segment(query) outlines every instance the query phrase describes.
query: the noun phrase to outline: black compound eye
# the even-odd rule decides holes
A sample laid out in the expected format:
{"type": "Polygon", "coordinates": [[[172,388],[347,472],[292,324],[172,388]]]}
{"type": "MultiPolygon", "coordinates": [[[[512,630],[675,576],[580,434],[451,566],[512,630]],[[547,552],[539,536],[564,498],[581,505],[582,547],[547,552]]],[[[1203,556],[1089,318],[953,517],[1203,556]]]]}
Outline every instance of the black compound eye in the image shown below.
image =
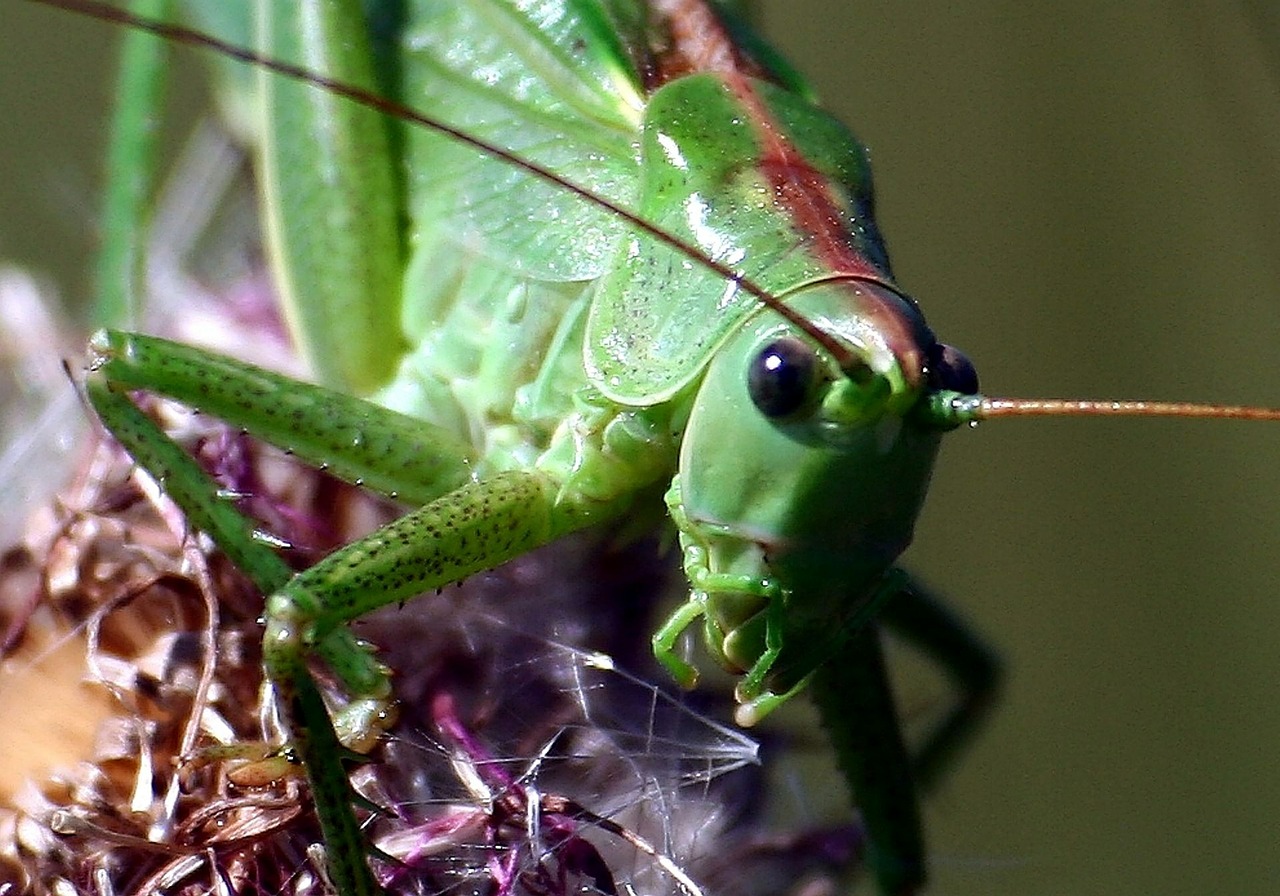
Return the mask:
{"type": "Polygon", "coordinates": [[[928,377],[931,388],[938,390],[948,390],[967,395],[976,395],[979,390],[979,382],[975,367],[961,351],[952,346],[936,342],[929,352],[928,364],[929,372],[928,377]]]}
{"type": "Polygon", "coordinates": [[[809,344],[796,338],[786,337],[774,341],[765,346],[753,360],[748,373],[748,390],[753,403],[768,418],[776,420],[790,415],[808,405],[818,379],[819,363],[814,350],[809,344]]]}

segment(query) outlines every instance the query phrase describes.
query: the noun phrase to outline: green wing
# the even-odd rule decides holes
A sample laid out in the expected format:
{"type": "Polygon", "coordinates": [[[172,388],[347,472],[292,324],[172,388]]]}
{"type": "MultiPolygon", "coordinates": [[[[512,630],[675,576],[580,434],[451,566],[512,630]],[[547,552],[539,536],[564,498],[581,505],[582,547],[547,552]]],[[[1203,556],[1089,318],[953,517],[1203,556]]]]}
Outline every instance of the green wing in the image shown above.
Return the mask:
{"type": "MultiPolygon", "coordinates": [[[[514,417],[546,436],[570,406],[572,394],[586,384],[582,371],[582,324],[591,286],[614,262],[624,242],[625,226],[614,215],[528,173],[416,127],[404,129],[410,249],[401,326],[411,348],[380,400],[486,443],[484,454],[503,438],[494,427],[514,417]]],[[[646,20],[644,4],[619,0],[410,0],[398,58],[404,102],[455,127],[528,158],[621,205],[634,206],[638,192],[638,147],[644,100],[639,76],[646,20]]]]}
{"type": "MultiPolygon", "coordinates": [[[[613,201],[631,205],[637,190],[636,140],[644,99],[626,47],[628,36],[622,29],[635,33],[642,20],[637,4],[522,0],[414,0],[403,39],[404,101],[475,136],[510,149],[613,201]]],[[[418,128],[407,133],[407,163],[412,242],[440,229],[463,235],[468,245],[491,260],[536,279],[568,281],[593,279],[611,262],[622,239],[623,226],[615,217],[510,165],[492,160],[418,128]]]]}
{"type": "MultiPolygon", "coordinates": [[[[674,78],[647,97],[641,75],[663,45],[644,3],[597,0],[413,0],[403,40],[404,101],[483,139],[502,145],[649,219],[688,244],[778,293],[833,272],[830,260],[812,249],[813,236],[770,196],[771,188],[759,171],[761,151],[750,114],[718,78],[706,74],[674,78]]],[[[696,377],[718,345],[759,304],[712,272],[570,193],[431,133],[411,128],[406,134],[411,247],[418,249],[406,291],[405,328],[411,342],[422,347],[443,322],[462,320],[455,311],[461,296],[473,321],[482,319],[480,297],[468,298],[454,285],[483,267],[505,274],[503,290],[542,290],[549,285],[595,282],[582,352],[590,381],[614,401],[652,405],[670,398],[696,377]]],[[[837,211],[844,239],[875,268],[888,269],[872,220],[870,176],[863,149],[844,127],[815,108],[803,82],[736,21],[732,29],[757,67],[780,85],[752,81],[772,119],[811,163],[837,211]]]]}

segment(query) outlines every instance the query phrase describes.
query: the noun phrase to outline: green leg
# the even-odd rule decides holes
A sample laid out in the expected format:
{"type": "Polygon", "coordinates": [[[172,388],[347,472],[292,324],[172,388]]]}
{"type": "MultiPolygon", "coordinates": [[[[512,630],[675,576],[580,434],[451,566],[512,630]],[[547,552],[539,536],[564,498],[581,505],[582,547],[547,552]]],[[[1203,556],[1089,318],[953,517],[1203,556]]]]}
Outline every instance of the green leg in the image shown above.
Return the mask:
{"type": "MultiPolygon", "coordinates": [[[[267,600],[264,663],[304,761],[334,870],[354,874],[353,864],[364,862],[351,805],[351,792],[334,749],[339,745],[307,668],[307,659],[319,643],[330,645],[339,626],[381,606],[399,602],[516,557],[565,533],[573,514],[563,515],[554,508],[555,487],[542,473],[507,473],[457,490],[338,551],[298,575],[267,600]]],[[[389,694],[385,676],[370,677],[370,655],[362,649],[342,655],[330,648],[325,659],[352,696],[364,701],[381,699],[389,694]]]]}
{"type": "Polygon", "coordinates": [[[818,668],[810,687],[868,833],[868,862],[881,890],[889,895],[919,892],[926,879],[925,850],[919,811],[919,793],[930,791],[993,706],[1000,679],[1000,664],[990,649],[933,594],[910,580],[881,610],[879,621],[937,662],[960,690],[959,700],[916,750],[907,750],[885,666],[878,626],[864,626],[852,639],[841,658],[818,668]]]}
{"type": "Polygon", "coordinates": [[[193,527],[205,531],[270,596],[267,601],[264,663],[292,737],[291,746],[304,763],[329,853],[332,876],[341,894],[362,894],[376,891],[351,803],[353,795],[341,762],[343,752],[306,663],[312,654],[321,655],[353,698],[378,701],[390,694],[384,668],[339,627],[374,608],[404,600],[519,555],[597,520],[574,507],[556,504],[557,484],[541,472],[513,472],[465,485],[448,491],[449,477],[467,469],[465,457],[451,457],[447,437],[443,447],[423,440],[434,435],[428,425],[333,391],[297,383],[250,366],[149,337],[104,332],[94,339],[95,359],[85,387],[94,409],[139,465],[148,470],[183,509],[193,527]],[[296,577],[255,535],[253,523],[237,513],[193,460],[128,399],[126,389],[148,389],[189,403],[353,479],[370,479],[386,491],[419,495],[446,492],[420,509],[333,554],[296,577]]]}
{"type": "Polygon", "coordinates": [[[411,504],[424,504],[470,481],[469,446],[449,432],[413,417],[393,412],[349,394],[309,384],[186,345],[154,337],[108,330],[97,333],[90,344],[92,374],[118,390],[143,390],[163,395],[241,429],[345,480],[411,504]]]}
{"type": "MultiPolygon", "coordinates": [[[[141,264],[140,238],[149,232],[150,203],[156,177],[158,147],[166,83],[166,64],[171,49],[162,39],[139,30],[126,29],[123,36],[108,147],[105,184],[106,192],[99,226],[101,242],[97,261],[94,318],[96,325],[138,325],[140,314],[133,297],[143,294],[140,273],[141,264]]],[[[130,0],[130,12],[147,18],[168,18],[172,0],[130,0]]]]}
{"type": "Polygon", "coordinates": [[[290,730],[290,746],[295,756],[304,766],[324,841],[329,878],[338,896],[373,896],[381,891],[373,877],[367,858],[368,847],[352,807],[356,796],[342,762],[344,750],[335,733],[322,697],[313,679],[303,668],[298,677],[286,683],[272,678],[281,712],[290,730]]]}
{"type": "Polygon", "coordinates": [[[699,675],[698,670],[682,658],[677,651],[677,645],[682,634],[690,625],[705,614],[705,593],[696,593],[693,597],[680,606],[678,610],[662,625],[652,638],[651,644],[654,655],[680,687],[691,690],[697,683],[699,675]]]}
{"type": "Polygon", "coordinates": [[[867,832],[867,862],[883,894],[914,894],[924,885],[925,859],[917,792],[885,666],[878,625],[864,625],[849,643],[844,655],[817,668],[811,683],[812,694],[867,832]]]}
{"type": "Polygon", "coordinates": [[[255,538],[253,522],[240,514],[230,502],[218,497],[218,487],[183,449],[169,438],[124,393],[113,390],[104,379],[91,375],[85,382],[86,394],[100,420],[140,467],[162,484],[170,498],[182,508],[189,525],[213,538],[240,571],[249,577],[262,592],[270,593],[283,586],[293,573],[282,559],[255,538]]]}
{"type": "Polygon", "coordinates": [[[959,691],[958,700],[948,713],[932,730],[912,756],[914,775],[920,789],[926,793],[932,790],[974,734],[979,730],[997,701],[1002,675],[1000,660],[991,648],[935,594],[912,580],[906,589],[886,606],[881,616],[884,625],[938,663],[959,691]]]}
{"type": "MultiPolygon", "coordinates": [[[[166,492],[183,510],[191,527],[209,533],[240,570],[249,576],[264,593],[272,593],[287,582],[293,573],[275,553],[254,538],[252,522],[237,512],[231,504],[218,498],[217,485],[124,394],[113,390],[102,377],[92,376],[86,382],[86,393],[100,419],[138,464],[164,485],[166,492]]],[[[282,698],[281,711],[293,738],[289,752],[304,765],[320,819],[328,854],[329,872],[338,892],[346,896],[364,896],[378,891],[365,856],[364,842],[351,806],[354,795],[339,758],[343,754],[320,695],[310,677],[290,683],[287,700],[282,698]]]]}

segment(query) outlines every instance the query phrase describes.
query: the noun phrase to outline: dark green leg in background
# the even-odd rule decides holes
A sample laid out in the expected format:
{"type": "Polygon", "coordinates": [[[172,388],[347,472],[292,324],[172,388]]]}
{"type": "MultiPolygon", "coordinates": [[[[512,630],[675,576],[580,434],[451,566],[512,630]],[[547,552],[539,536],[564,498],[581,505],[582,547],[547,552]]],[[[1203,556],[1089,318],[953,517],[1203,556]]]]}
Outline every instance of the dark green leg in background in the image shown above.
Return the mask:
{"type": "Polygon", "coordinates": [[[1003,674],[1001,662],[995,652],[939,597],[913,580],[905,591],[889,602],[881,613],[880,621],[894,633],[935,661],[957,689],[959,697],[947,714],[930,732],[912,756],[913,772],[918,787],[924,794],[932,791],[970,740],[981,728],[996,703],[1003,674]]]}
{"type": "Polygon", "coordinates": [[[960,699],[915,751],[907,750],[885,665],[879,625],[866,626],[852,638],[841,657],[824,664],[815,672],[811,685],[814,698],[868,833],[867,863],[883,893],[898,895],[919,892],[925,881],[925,849],[920,819],[919,795],[930,790],[980,724],[993,703],[1001,676],[999,662],[989,648],[932,594],[913,582],[885,605],[878,621],[935,660],[959,689],[960,699]]]}
{"type": "Polygon", "coordinates": [[[815,673],[811,685],[814,698],[865,827],[868,839],[866,862],[885,894],[914,894],[925,878],[924,848],[917,793],[884,662],[878,625],[867,625],[850,642],[844,655],[822,665],[815,673]]]}

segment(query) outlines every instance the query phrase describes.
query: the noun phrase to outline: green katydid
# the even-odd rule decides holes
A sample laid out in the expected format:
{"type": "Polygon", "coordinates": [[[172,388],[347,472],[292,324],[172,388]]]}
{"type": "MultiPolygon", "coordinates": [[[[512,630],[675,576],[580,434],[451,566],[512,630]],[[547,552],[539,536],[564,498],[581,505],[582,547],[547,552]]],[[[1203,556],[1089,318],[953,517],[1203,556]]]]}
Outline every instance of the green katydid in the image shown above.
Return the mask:
{"type": "MultiPolygon", "coordinates": [[[[902,623],[918,595],[885,573],[909,536],[936,439],[922,425],[919,435],[913,435],[917,425],[929,422],[940,428],[967,419],[969,405],[957,405],[953,395],[936,398],[930,412],[917,403],[927,377],[924,367],[932,365],[937,386],[937,369],[941,358],[913,305],[899,294],[887,275],[887,264],[878,256],[878,237],[862,233],[855,245],[859,257],[825,283],[832,293],[846,289],[864,303],[847,328],[842,329],[831,309],[812,304],[823,290],[814,287],[811,293],[793,287],[797,283],[829,276],[799,261],[799,268],[782,275],[785,264],[772,266],[748,258],[749,273],[764,277],[768,288],[786,294],[789,306],[801,309],[801,319],[793,320],[789,328],[776,320],[768,322],[769,314],[756,308],[756,298],[743,298],[735,311],[712,315],[711,309],[694,309],[686,317],[656,325],[641,321],[638,337],[627,321],[616,318],[655,313],[646,303],[666,285],[668,270],[644,285],[655,289],[634,297],[628,290],[636,282],[636,271],[628,272],[628,283],[609,296],[611,305],[597,299],[586,324],[588,365],[592,365],[595,386],[620,406],[660,407],[662,410],[656,418],[643,411],[628,419],[641,429],[638,440],[635,427],[629,432],[619,428],[619,441],[610,444],[625,451],[629,445],[645,445],[641,466],[653,466],[626,485],[652,484],[674,461],[675,441],[668,434],[684,426],[682,403],[697,384],[708,397],[717,389],[726,401],[735,403],[732,417],[715,417],[714,405],[710,411],[696,405],[687,429],[683,430],[685,456],[697,459],[682,473],[680,493],[671,493],[676,520],[682,525],[688,567],[703,589],[716,594],[716,587],[731,585],[711,603],[712,615],[721,614],[720,628],[733,630],[735,638],[725,639],[721,630],[709,638],[709,646],[727,664],[747,673],[740,691],[743,721],[752,721],[802,685],[811,669],[823,674],[875,674],[874,643],[863,637],[850,661],[839,666],[826,662],[874,609],[883,609],[889,620],[902,623]],[[783,455],[761,458],[765,472],[745,472],[736,456],[728,467],[711,463],[717,439],[732,443],[738,440],[722,436],[736,425],[743,410],[765,405],[765,418],[778,421],[753,431],[745,440],[756,444],[779,430],[784,450],[824,437],[822,426],[806,431],[803,416],[821,406],[825,412],[829,407],[805,389],[818,384],[836,394],[845,390],[854,399],[840,405],[832,398],[830,430],[841,423],[851,423],[855,434],[872,418],[878,423],[867,431],[874,438],[861,444],[870,458],[887,457],[903,466],[882,469],[878,475],[868,476],[865,466],[844,480],[849,490],[868,489],[875,497],[865,497],[864,506],[881,502],[889,509],[878,524],[883,527],[870,541],[865,521],[849,532],[855,541],[845,545],[838,559],[826,559],[823,552],[810,553],[801,562],[775,544],[768,557],[754,543],[768,541],[757,533],[750,540],[753,544],[741,545],[741,531],[732,532],[732,526],[709,533],[697,517],[728,518],[729,510],[700,510],[691,515],[689,507],[697,505],[699,494],[716,501],[746,502],[746,508],[732,507],[732,513],[757,510],[750,502],[765,499],[773,503],[758,510],[760,517],[749,522],[754,531],[777,535],[778,507],[804,491],[795,482],[778,483],[774,471],[802,469],[801,463],[783,455]],[[699,334],[700,328],[710,327],[700,346],[687,340],[665,353],[670,342],[644,360],[635,344],[656,339],[666,325],[675,339],[699,334]],[[767,371],[800,369],[799,396],[788,392],[788,384],[779,397],[767,371]],[[904,339],[889,339],[865,326],[868,312],[894,322],[898,335],[904,339]],[[829,586],[839,587],[844,598],[824,598],[819,606],[817,596],[829,586]],[[829,644],[814,634],[833,627],[843,630],[829,644]],[[841,611],[832,611],[827,603],[846,604],[849,618],[841,618],[841,611]],[[902,459],[881,449],[894,444],[906,453],[902,459]],[[825,373],[810,371],[813,357],[828,368],[825,373]],[[712,419],[715,431],[709,439],[701,426],[712,419]],[[848,560],[864,560],[865,569],[852,571],[848,560]],[[767,612],[787,604],[791,613],[785,616],[767,612]],[[892,495],[876,491],[892,477],[892,495]],[[902,425],[883,421],[914,414],[902,425]],[[807,623],[800,617],[807,606],[814,618],[807,623]],[[754,379],[745,372],[755,367],[761,368],[754,379]],[[747,481],[733,484],[725,483],[737,476],[747,481]],[[777,339],[782,330],[789,329],[790,337],[777,339]],[[621,343],[624,347],[611,353],[606,350],[621,343]],[[884,608],[877,607],[881,600],[890,601],[884,608]],[[711,554],[709,563],[700,551],[711,554]]],[[[886,845],[878,870],[885,890],[899,891],[913,887],[922,871],[915,825],[910,819],[869,820],[874,835],[879,834],[886,845]]],[[[695,105],[701,115],[719,103],[721,116],[727,125],[737,117],[753,118],[724,97],[724,83],[690,81],[651,102],[645,113],[659,120],[681,122],[680,104],[695,105]]],[[[330,831],[336,866],[355,889],[366,875],[353,831],[330,831]]],[[[612,504],[610,475],[607,469],[602,474],[574,481],[571,477],[554,480],[561,493],[561,505],[572,507],[562,485],[585,483],[580,492],[600,501],[600,507],[592,506],[596,519],[622,512],[612,504]]],[[[668,666],[687,682],[691,671],[671,649],[677,632],[707,607],[692,602],[659,634],[660,651],[668,666]]],[[[836,172],[855,194],[864,189],[861,157],[855,143],[844,147],[845,157],[839,157],[841,149],[824,149],[829,174],[836,172]]],[[[124,343],[116,341],[114,349],[100,342],[102,371],[119,384],[164,390],[145,366],[142,380],[132,380],[119,363],[124,343]]],[[[836,532],[847,507],[830,508],[835,518],[818,513],[816,503],[809,505],[799,527],[788,532],[789,538],[836,532]]],[[[650,159],[660,158],[663,151],[684,155],[698,137],[693,133],[673,135],[664,128],[650,148],[650,159]],[[665,146],[663,137],[674,140],[673,146],[665,146]]],[[[286,696],[291,682],[306,697],[307,681],[296,670],[297,656],[286,652],[277,658],[276,678],[286,696]]],[[[706,183],[726,180],[744,163],[739,157],[717,167],[715,159],[695,173],[706,181],[692,190],[696,196],[712,192],[706,183]]],[[[832,126],[786,96],[769,96],[775,115],[812,116],[808,126],[813,132],[832,126]]],[[[325,446],[308,451],[296,445],[303,432],[274,436],[316,462],[340,466],[340,455],[325,446]]],[[[343,800],[318,788],[318,802],[329,817],[325,820],[336,829],[347,823],[343,800]]],[[[530,461],[520,453],[524,445],[503,445],[488,460],[492,468],[521,467],[530,461]]],[[[689,276],[707,283],[706,292],[716,298],[734,292],[723,278],[725,273],[699,269],[689,276]]],[[[196,523],[223,534],[239,525],[235,520],[222,523],[202,519],[197,508],[210,502],[193,493],[187,500],[196,523]]],[[[271,567],[265,554],[245,546],[245,538],[228,538],[228,551],[244,550],[241,560],[251,570],[256,563],[271,567]]],[[[877,791],[886,796],[885,816],[914,804],[909,792],[890,788],[877,791]]],[[[299,633],[282,622],[297,607],[278,600],[273,630],[289,641],[299,633]]],[[[634,255],[648,259],[673,254],[674,247],[666,243],[650,243],[642,236],[634,255]]],[[[435,485],[415,494],[413,480],[407,484],[383,484],[383,488],[405,497],[426,499],[444,487],[435,485]]],[[[232,409],[221,408],[207,398],[185,397],[206,409],[233,419],[233,422],[250,425],[232,409]]],[[[322,734],[328,723],[314,706],[301,710],[307,729],[322,734]]],[[[478,165],[466,150],[440,150],[454,157],[450,163],[465,176],[468,168],[478,165]]],[[[333,773],[315,767],[324,763],[319,754],[312,760],[313,781],[340,789],[333,773]]],[[[467,569],[459,561],[461,548],[455,544],[444,552],[451,565],[445,576],[461,576],[467,569]]],[[[477,227],[485,236],[504,225],[485,218],[484,201],[476,200],[479,211],[467,210],[481,221],[477,227]]],[[[447,462],[463,450],[451,448],[448,436],[431,440],[437,455],[447,462]]],[[[830,470],[816,475],[811,494],[838,488],[830,470]]],[[[402,425],[399,433],[407,445],[424,440],[422,426],[402,425]]],[[[369,471],[349,470],[348,474],[375,484],[386,464],[373,464],[369,471]]],[[[679,234],[671,216],[674,209],[648,206],[641,197],[640,208],[661,222],[664,214],[679,234]]],[[[266,590],[274,590],[281,574],[273,568],[257,569],[266,590]]],[[[901,758],[877,757],[873,771],[901,766],[901,758]]],[[[342,656],[338,643],[324,643],[326,658],[333,662],[342,656]]],[[[106,414],[117,422],[111,427],[123,436],[122,418],[113,415],[130,413],[125,407],[106,414]]],[[[478,498],[489,498],[501,490],[483,484],[476,487],[478,498]]],[[[486,553],[475,561],[481,565],[497,562],[502,552],[486,553]]],[[[369,672],[367,666],[348,670],[348,684],[369,672]]],[[[526,502],[521,518],[544,503],[538,497],[526,502]]],[[[767,247],[762,252],[747,239],[749,251],[769,258],[776,251],[767,247]]],[[[703,235],[685,221],[684,236],[687,240],[703,235]]],[[[332,570],[335,561],[308,575],[319,579],[332,570]]],[[[549,516],[550,528],[532,540],[552,536],[557,517],[549,516]]],[[[858,441],[859,435],[838,436],[834,445],[858,441]]],[[[864,802],[874,797],[865,781],[859,787],[864,802]]],[[[644,176],[655,180],[671,174],[658,168],[644,176]]],[[[441,412],[437,402],[432,407],[414,407],[415,413],[441,412]]],[[[552,344],[563,348],[570,335],[581,339],[580,333],[567,329],[564,341],[552,344]]],[[[792,135],[809,152],[806,142],[813,134],[792,135]]],[[[400,593],[379,595],[379,602],[399,599],[400,593]]],[[[560,260],[553,253],[551,260],[528,261],[529,266],[560,260]]],[[[430,584],[419,579],[410,592],[413,593],[430,584]]],[[[330,373],[345,385],[350,374],[330,373]]],[[[499,176],[483,175],[488,183],[502,183],[499,176]]],[[[869,203],[869,188],[866,196],[855,195],[853,201],[869,203]]],[[[168,480],[175,494],[180,488],[175,477],[168,480]]],[[[433,30],[430,36],[445,40],[444,31],[433,30]]],[[[858,720],[869,725],[874,715],[861,715],[858,720]]],[[[431,209],[431,220],[440,220],[440,209],[431,209]]],[[[207,359],[191,356],[193,365],[203,365],[207,359]]],[[[423,392],[421,383],[400,387],[423,392]]],[[[134,448],[141,460],[145,452],[141,443],[134,448]]],[[[667,268],[676,269],[685,262],[666,262],[667,268]]],[[[104,405],[109,399],[102,391],[96,401],[104,405]]],[[[318,421],[306,423],[308,432],[320,426],[318,421]]],[[[843,750],[847,757],[859,752],[851,746],[843,750]]],[[[710,208],[710,220],[725,207],[710,208]]],[[[321,331],[334,332],[334,325],[320,325],[321,331]]],[[[461,481],[455,468],[449,484],[461,481]]],[[[449,182],[449,174],[439,174],[435,180],[449,182]]],[[[372,413],[353,405],[353,414],[372,413]]],[[[553,448],[545,462],[547,465],[556,459],[553,448]]],[[[170,390],[184,398],[183,386],[170,390]]],[[[129,346],[140,349],[145,343],[130,341],[129,346]]],[[[968,393],[974,390],[967,384],[958,391],[968,393]]],[[[429,192],[425,203],[441,195],[429,192]]],[[[590,408],[599,415],[600,401],[590,408]]],[[[787,261],[788,249],[777,254],[787,261]]],[[[611,211],[604,216],[606,222],[615,217],[611,211]]],[[[273,381],[269,390],[283,388],[273,381]]],[[[576,520],[563,523],[566,527],[577,525],[576,520]]],[[[363,372],[365,367],[356,363],[356,372],[363,372]]],[[[750,158],[750,139],[744,148],[750,158]]],[[[161,349],[166,356],[178,350],[161,349]]],[[[490,187],[495,193],[507,186],[490,187]]],[[[704,252],[713,244],[702,242],[704,252]]],[[[862,224],[869,224],[869,218],[861,217],[862,224]]],[[[701,119],[690,130],[703,124],[701,119]]]]}

